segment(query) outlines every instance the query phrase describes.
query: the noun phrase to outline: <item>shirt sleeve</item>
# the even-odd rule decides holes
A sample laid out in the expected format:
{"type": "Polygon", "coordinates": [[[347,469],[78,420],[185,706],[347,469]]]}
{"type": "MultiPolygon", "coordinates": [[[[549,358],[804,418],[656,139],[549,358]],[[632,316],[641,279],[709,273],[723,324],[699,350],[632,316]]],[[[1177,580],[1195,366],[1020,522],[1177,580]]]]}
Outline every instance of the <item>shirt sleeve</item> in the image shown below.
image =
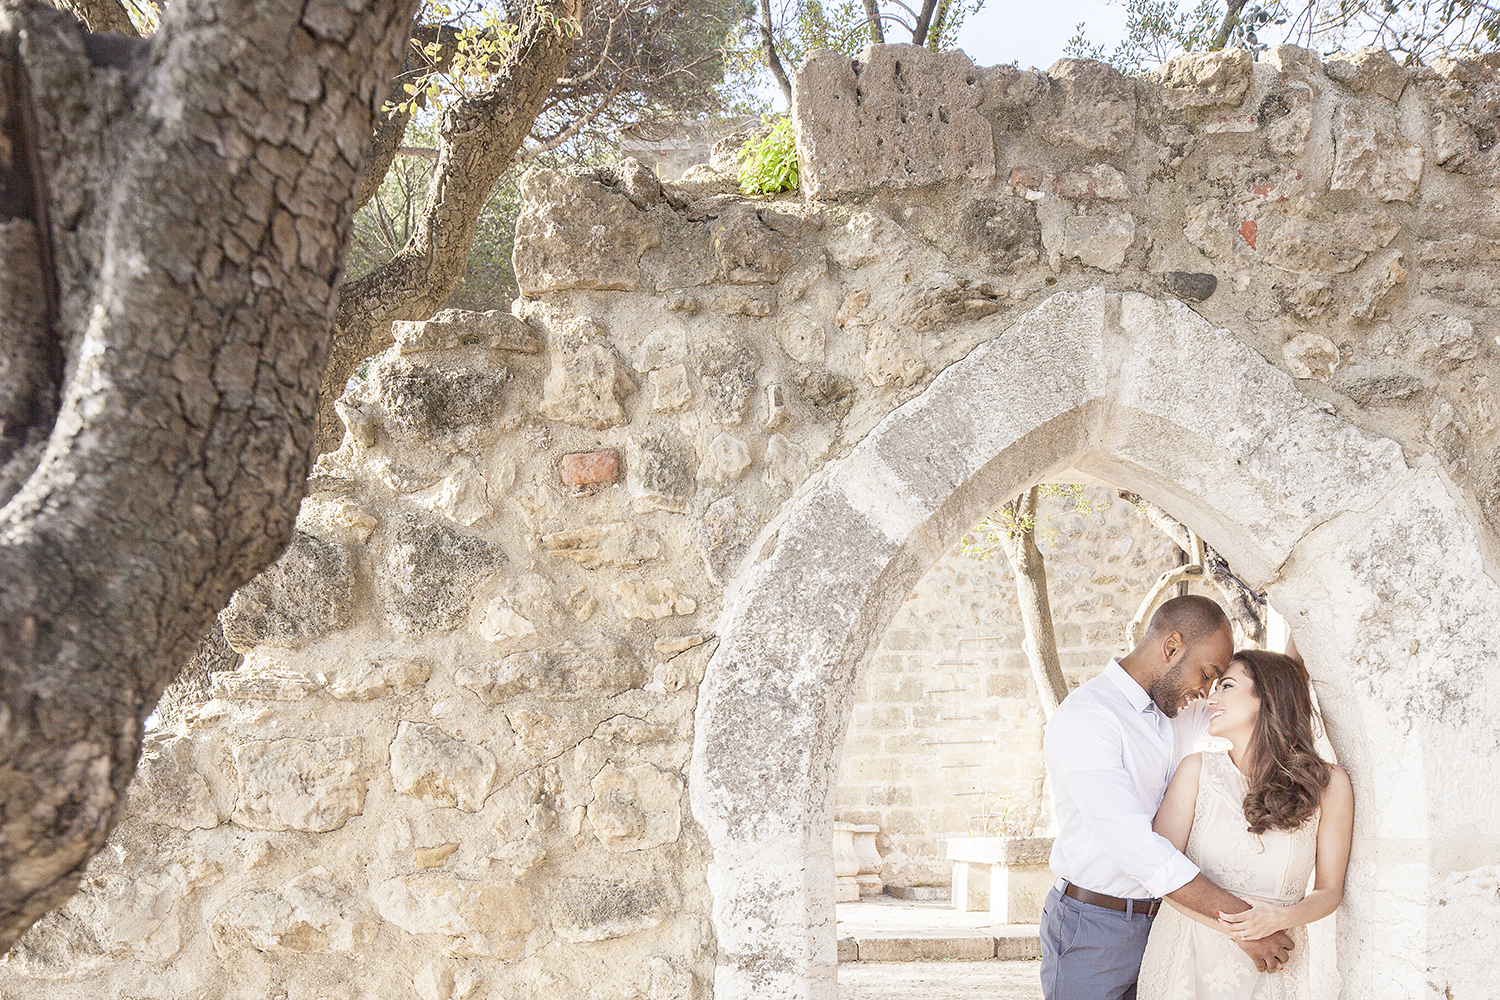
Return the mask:
{"type": "Polygon", "coordinates": [[[1110,857],[1122,872],[1140,882],[1156,898],[1182,887],[1200,873],[1198,868],[1169,841],[1152,831],[1153,814],[1144,813],[1136,781],[1124,765],[1122,737],[1112,720],[1058,711],[1050,722],[1043,754],[1054,785],[1065,793],[1087,826],[1093,843],[1110,857]]]}

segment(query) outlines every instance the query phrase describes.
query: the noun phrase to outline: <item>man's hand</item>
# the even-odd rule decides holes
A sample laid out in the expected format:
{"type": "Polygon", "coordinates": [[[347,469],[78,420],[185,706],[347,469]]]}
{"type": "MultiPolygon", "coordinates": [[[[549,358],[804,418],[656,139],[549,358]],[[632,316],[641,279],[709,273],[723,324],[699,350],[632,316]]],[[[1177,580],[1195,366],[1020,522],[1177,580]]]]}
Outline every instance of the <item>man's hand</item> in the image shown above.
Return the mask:
{"type": "Polygon", "coordinates": [[[1254,961],[1258,970],[1264,972],[1276,972],[1287,962],[1294,945],[1290,935],[1285,931],[1278,931],[1265,938],[1245,941],[1235,940],[1236,944],[1254,961]]]}

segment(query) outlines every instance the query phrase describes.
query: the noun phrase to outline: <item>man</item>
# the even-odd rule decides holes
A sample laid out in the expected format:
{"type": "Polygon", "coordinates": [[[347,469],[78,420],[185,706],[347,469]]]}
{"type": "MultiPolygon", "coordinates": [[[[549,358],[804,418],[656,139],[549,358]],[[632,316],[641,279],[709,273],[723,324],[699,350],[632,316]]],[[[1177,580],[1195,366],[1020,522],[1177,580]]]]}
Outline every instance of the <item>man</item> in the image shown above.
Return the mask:
{"type": "MultiPolygon", "coordinates": [[[[1246,910],[1249,904],[1211,882],[1164,838],[1152,832],[1152,822],[1177,765],[1207,733],[1208,712],[1201,700],[1229,664],[1233,651],[1231,624],[1217,603],[1207,597],[1189,596],[1166,601],[1155,613],[1139,646],[1069,694],[1048,724],[1043,745],[1059,830],[1049,862],[1060,880],[1045,901],[1041,927],[1043,992],[1046,1000],[1135,1000],[1137,979],[1151,923],[1163,896],[1204,915],[1246,910]]],[[[1289,936],[1282,933],[1240,945],[1262,970],[1280,969],[1293,945],[1289,936]]]]}

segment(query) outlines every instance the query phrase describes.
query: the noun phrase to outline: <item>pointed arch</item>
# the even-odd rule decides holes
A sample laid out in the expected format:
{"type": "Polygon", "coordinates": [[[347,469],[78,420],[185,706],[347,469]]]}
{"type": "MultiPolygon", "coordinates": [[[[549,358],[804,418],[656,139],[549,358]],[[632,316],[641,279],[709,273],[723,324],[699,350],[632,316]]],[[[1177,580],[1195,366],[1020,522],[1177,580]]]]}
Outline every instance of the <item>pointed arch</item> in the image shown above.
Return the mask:
{"type": "MultiPolygon", "coordinates": [[[[1409,465],[1396,442],[1367,435],[1297,389],[1292,380],[1227,331],[1215,328],[1179,302],[1096,289],[1053,295],[1008,329],[941,373],[922,394],[891,413],[860,444],[809,480],[764,533],[758,554],[730,585],[716,650],[700,688],[691,776],[691,805],[713,848],[709,877],[720,956],[715,985],[717,1000],[836,997],[831,819],[839,754],[860,673],[896,609],[954,538],[1007,498],[1054,471],[1072,467],[1148,496],[1204,536],[1250,582],[1267,588],[1307,651],[1336,749],[1354,778],[1360,810],[1339,957],[1346,984],[1408,982],[1417,996],[1448,933],[1429,888],[1464,860],[1440,842],[1444,825],[1482,801],[1482,774],[1434,785],[1460,758],[1454,739],[1495,715],[1467,687],[1476,663],[1499,662],[1500,642],[1463,623],[1500,620],[1500,589],[1487,573],[1474,515],[1438,469],[1409,465]],[[1376,883],[1381,905],[1421,914],[1421,941],[1375,917],[1376,883]],[[1380,874],[1398,858],[1427,868],[1392,887],[1380,874]],[[1400,543],[1414,524],[1425,534],[1425,546],[1400,543]]],[[[1500,829],[1499,815],[1474,818],[1480,829],[1500,829]]]]}

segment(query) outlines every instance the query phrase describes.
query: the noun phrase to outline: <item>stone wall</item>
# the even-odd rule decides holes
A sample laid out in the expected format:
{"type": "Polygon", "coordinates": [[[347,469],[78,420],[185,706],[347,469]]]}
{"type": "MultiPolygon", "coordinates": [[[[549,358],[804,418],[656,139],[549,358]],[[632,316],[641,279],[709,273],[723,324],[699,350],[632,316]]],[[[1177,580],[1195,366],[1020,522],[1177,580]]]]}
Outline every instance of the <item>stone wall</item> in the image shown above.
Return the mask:
{"type": "Polygon", "coordinates": [[[1483,996],[1500,967],[1472,947],[1472,927],[1494,925],[1498,810],[1484,777],[1500,760],[1500,721],[1475,672],[1494,660],[1497,409],[1493,300],[1500,234],[1493,128],[1500,78],[1492,58],[1408,70],[1381,52],[1327,60],[1296,48],[1183,57],[1147,81],[1068,59],[1042,74],[888,45],[856,61],[820,54],[800,71],[797,112],[805,192],[765,200],[737,197],[732,178],[700,169],[667,186],[629,161],[613,171],[528,174],[514,257],[522,297],[510,309],[397,325],[395,346],[363,367],[340,404],[349,433],[317,467],[292,549],[225,612],[224,635],[247,656],[176,729],[150,734],[129,814],[69,905],[45,920],[0,967],[0,993],[23,998],[669,998],[832,997],[832,779],[857,680],[898,602],[981,509],[971,493],[985,484],[1013,489],[1072,466],[1139,490],[1186,519],[1294,613],[1361,804],[1340,948],[1346,996],[1483,996]]]}
{"type": "MultiPolygon", "coordinates": [[[[939,840],[970,835],[1030,835],[1039,823],[1044,833],[1050,816],[1042,801],[1042,714],[1025,654],[1013,575],[1002,552],[978,558],[959,542],[931,568],[891,622],[856,692],[852,718],[843,746],[836,804],[838,820],[879,826],[885,881],[902,885],[947,883],[951,872],[939,840]]],[[[1097,673],[1109,658],[1127,651],[1126,627],[1152,584],[1176,563],[1177,546],[1105,486],[1089,486],[1082,497],[1092,510],[1082,514],[1065,497],[1042,497],[1037,544],[1044,554],[1060,658],[1070,686],[1097,673]]]]}

